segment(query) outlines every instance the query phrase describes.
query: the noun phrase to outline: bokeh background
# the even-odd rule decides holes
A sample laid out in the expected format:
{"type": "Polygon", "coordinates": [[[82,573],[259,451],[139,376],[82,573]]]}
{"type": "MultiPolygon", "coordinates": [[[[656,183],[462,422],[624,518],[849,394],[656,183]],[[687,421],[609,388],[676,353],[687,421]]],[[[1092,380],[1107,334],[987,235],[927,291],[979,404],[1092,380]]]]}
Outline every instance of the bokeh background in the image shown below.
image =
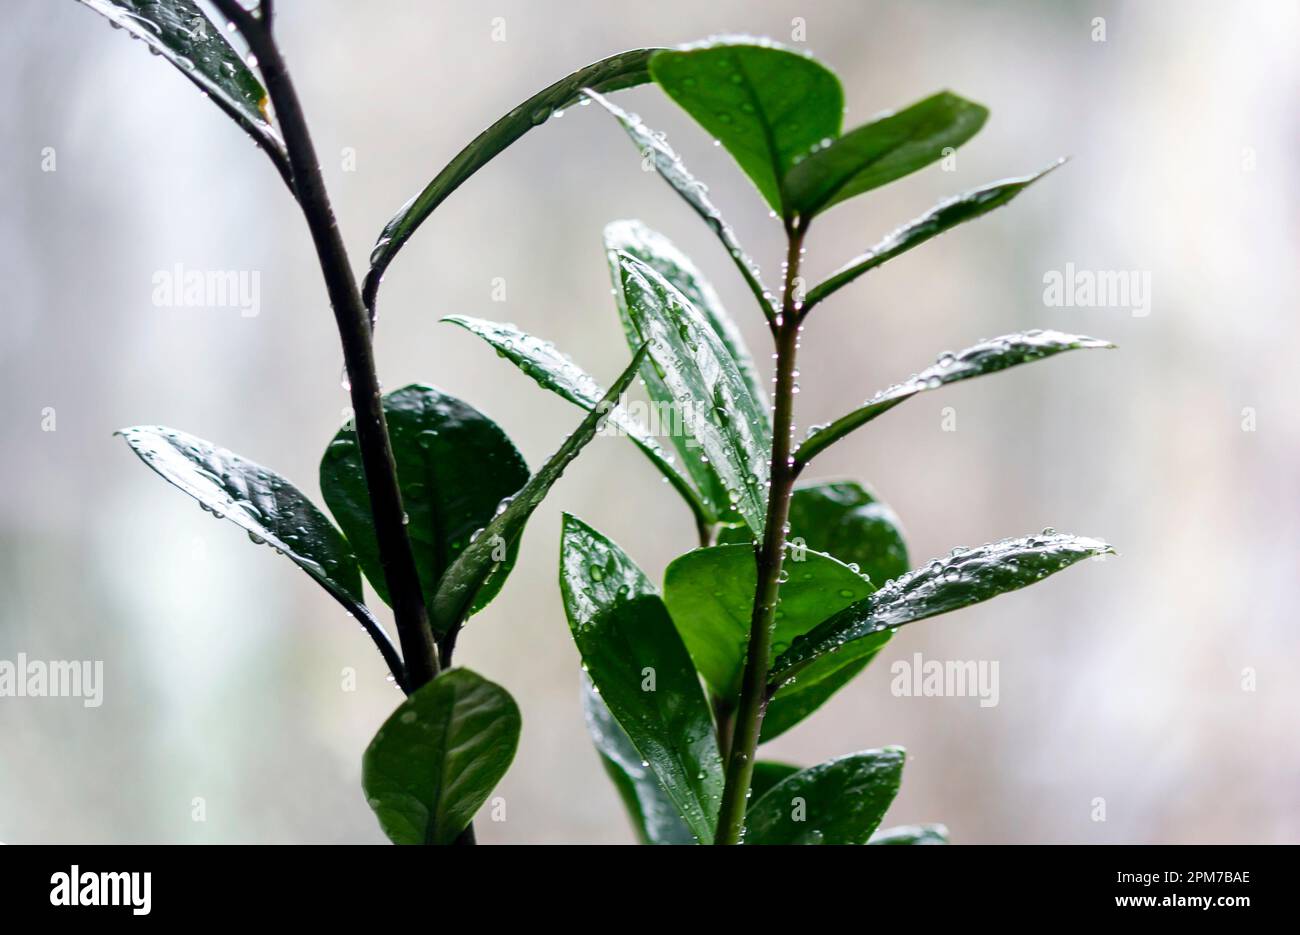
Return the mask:
{"type": "MultiPolygon", "coordinates": [[[[806,765],[851,750],[899,742],[910,751],[903,789],[886,822],[945,821],[957,842],[1295,842],[1300,839],[1300,620],[1296,393],[1298,4],[849,2],[463,3],[283,1],[278,23],[350,250],[359,267],[383,223],[478,131],[543,85],[613,51],[742,31],[788,41],[796,16],[806,23],[806,44],[844,80],[848,126],[946,87],[991,106],[993,117],[948,173],[935,167],[834,210],[813,231],[807,269],[813,281],[942,197],[1070,155],[1074,161],[1009,207],[896,260],[821,307],[804,333],[799,424],[824,421],[933,358],[986,336],[1037,325],[1110,337],[1121,350],[1077,354],[920,397],[819,458],[816,476],[868,479],[904,519],[915,563],[959,545],[1053,527],[1112,540],[1123,557],[1075,568],[1036,587],[901,632],[868,672],[766,754],[806,765]],[[998,661],[1001,699],[893,697],[888,664],[918,652],[932,659],[998,661]],[[1079,269],[1150,271],[1151,312],[1044,306],[1043,275],[1072,263],[1079,269]],[[493,17],[505,18],[506,42],[492,41],[493,17]]],[[[173,424],[276,468],[317,497],[317,462],[346,405],[334,328],[306,229],[270,164],[233,125],[166,64],[74,2],[8,0],[0,48],[0,261],[5,286],[0,361],[0,658],[103,660],[104,705],[88,710],[76,699],[0,699],[0,841],[17,842],[377,842],[383,839],[359,789],[360,752],[399,699],[365,637],[307,577],[159,480],[109,433],[129,423],[173,424]],[[260,271],[262,312],[154,307],[151,276],[175,266],[260,271]]],[[[452,197],[393,264],[382,293],[378,353],[386,386],[432,381],[493,415],[536,466],[580,417],[439,316],[457,312],[510,321],[555,341],[604,381],[626,363],[599,243],[606,221],[636,216],[672,237],[707,270],[765,366],[768,338],[719,246],[596,108],[578,108],[532,132],[452,197]]],[[[520,753],[502,787],[508,820],[477,823],[485,842],[629,842],[633,836],[587,738],[578,703],[578,664],[555,587],[559,512],[571,510],[619,541],[653,576],[695,540],[688,512],[629,443],[601,438],[574,465],[527,529],[520,562],[501,597],[462,636],[459,661],[510,687],[525,714],[520,753]]],[[[781,231],[734,165],[655,88],[624,92],[619,101],[668,134],[775,280],[781,231]]]]}

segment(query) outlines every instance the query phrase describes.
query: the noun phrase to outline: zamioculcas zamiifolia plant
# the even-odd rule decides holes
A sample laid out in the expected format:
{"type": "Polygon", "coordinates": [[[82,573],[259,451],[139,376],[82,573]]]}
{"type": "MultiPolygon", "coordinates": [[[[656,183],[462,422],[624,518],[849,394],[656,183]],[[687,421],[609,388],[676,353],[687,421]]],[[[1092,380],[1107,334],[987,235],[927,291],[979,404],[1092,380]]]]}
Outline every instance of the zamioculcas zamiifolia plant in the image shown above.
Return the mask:
{"type": "Polygon", "coordinates": [[[986,108],[945,91],[843,133],[844,94],[836,76],[811,58],[760,39],[726,38],[676,49],[635,49],[585,67],[521,103],[469,144],[384,227],[359,287],[333,217],[304,116],[273,32],[273,4],[212,0],[219,23],[190,0],[81,0],[176,66],[252,136],[273,162],[305,216],[337,323],[355,417],[329,442],[319,470],[322,494],[333,521],[279,474],[197,437],[157,425],[122,429],[127,444],[163,478],[301,567],[362,624],[407,697],[379,729],[363,757],[362,787],[383,829],[395,843],[473,843],[473,816],[511,764],[521,729],[520,711],[504,688],[451,662],[459,632],[498,593],[515,560],[522,529],[562,472],[603,426],[630,438],[683,499],[694,521],[699,545],[670,563],[659,588],[614,541],[574,516],[564,516],[559,563],[563,604],[581,657],[586,719],[604,765],[645,843],[944,843],[940,825],[877,829],[899,786],[905,754],[898,746],[861,751],[806,768],[758,759],[758,746],[798,724],[868,665],[898,627],[1031,584],[1076,562],[1112,551],[1103,541],[1054,532],[1001,540],[912,566],[895,516],[864,483],[801,480],[816,454],[916,394],[1074,349],[1110,347],[1102,341],[1052,330],[1009,334],[949,354],[798,440],[795,436],[796,357],[804,321],[820,303],[867,272],[954,226],[1005,204],[1056,166],[958,195],[898,229],[806,293],[800,271],[813,220],[836,205],[926,167],[969,140],[986,122],[986,108]],[[468,403],[430,385],[413,385],[381,394],[371,340],[381,276],[413,233],[456,188],[514,141],[567,106],[593,103],[614,117],[640,152],[722,241],[770,330],[775,368],[770,394],[717,294],[692,262],[662,235],[635,221],[615,221],[604,230],[605,253],[632,362],[605,388],[549,343],[509,325],[461,316],[446,319],[482,338],[539,384],[585,410],[575,431],[543,466],[531,472],[503,430],[468,403]],[[787,245],[781,285],[772,292],[712,202],[663,138],[607,98],[613,91],[655,82],[731,154],[785,229],[787,245]],[[676,429],[663,445],[619,400],[637,375],[676,429]],[[362,577],[393,610],[396,644],[363,602],[362,577]]]}

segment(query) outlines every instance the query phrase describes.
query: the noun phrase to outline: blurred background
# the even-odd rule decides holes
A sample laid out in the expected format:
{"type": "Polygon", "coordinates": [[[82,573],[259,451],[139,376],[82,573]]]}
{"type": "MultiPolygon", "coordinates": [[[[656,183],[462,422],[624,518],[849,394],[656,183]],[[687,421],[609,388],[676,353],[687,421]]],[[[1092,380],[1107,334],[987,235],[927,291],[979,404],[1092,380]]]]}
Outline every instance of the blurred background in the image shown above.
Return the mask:
{"type": "MultiPolygon", "coordinates": [[[[847,89],[846,128],[946,87],[990,106],[993,116],[948,173],[936,166],[834,210],[813,229],[807,269],[812,282],[945,196],[1070,155],[1073,162],[999,212],[929,243],[841,292],[810,319],[801,354],[800,434],[951,350],[1018,328],[1052,327],[1113,339],[1120,351],[1081,353],[922,396],[819,457],[814,476],[867,479],[904,520],[915,565],[952,547],[1052,527],[1114,541],[1122,556],[901,632],[864,675],[764,754],[807,765],[847,751],[896,743],[910,751],[902,792],[885,823],[944,821],[956,842],[1295,842],[1300,840],[1300,670],[1296,390],[1298,5],[1294,2],[996,3],[769,0],[745,3],[283,2],[278,24],[354,263],[362,267],[381,225],[477,132],[547,83],[617,50],[744,31],[790,42],[796,28],[847,89]],[[924,658],[998,662],[1000,702],[891,695],[890,662],[924,658]],[[1150,311],[1046,306],[1044,274],[1075,269],[1150,273],[1150,311]]],[[[0,698],[0,841],[21,842],[380,842],[383,838],[359,788],[361,750],[400,699],[366,637],[309,578],[150,473],[111,432],[124,425],[163,422],[276,468],[318,499],[317,463],[347,404],[336,335],[306,228],[265,155],[173,69],[79,4],[8,0],[0,48],[0,258],[6,290],[0,354],[0,658],[103,660],[103,705],[87,709],[75,698],[0,698]],[[258,271],[261,310],[155,307],[152,275],[175,268],[258,271]]],[[[635,216],[669,235],[706,269],[765,367],[769,338],[721,248],[597,108],[577,108],[535,130],[456,193],[398,256],[381,293],[377,350],[386,387],[432,381],[496,418],[535,467],[579,421],[579,413],[438,317],[454,312],[513,322],[558,344],[604,382],[627,362],[600,247],[605,222],[635,216]]],[[[591,746],[579,711],[578,664],[555,584],[560,510],[573,511],[620,543],[653,577],[695,541],[690,514],[631,444],[606,437],[582,455],[531,522],[507,589],[462,635],[457,661],[509,687],[525,715],[520,752],[501,788],[508,820],[477,822],[484,842],[630,842],[633,835],[591,746]]],[[[775,282],[782,231],[730,159],[653,86],[622,93],[618,102],[666,133],[775,282]]]]}

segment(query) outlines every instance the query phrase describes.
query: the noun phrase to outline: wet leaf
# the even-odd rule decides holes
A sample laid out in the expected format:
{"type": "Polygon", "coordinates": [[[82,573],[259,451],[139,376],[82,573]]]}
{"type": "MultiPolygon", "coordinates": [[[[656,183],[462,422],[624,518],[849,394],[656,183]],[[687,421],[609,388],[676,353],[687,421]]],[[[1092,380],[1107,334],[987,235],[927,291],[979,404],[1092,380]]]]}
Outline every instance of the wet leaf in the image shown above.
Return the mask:
{"type": "Polygon", "coordinates": [[[935,363],[903,382],[880,391],[858,408],[828,425],[814,428],[796,450],[795,460],[804,465],[831,444],[918,393],[952,383],[997,372],[1014,366],[1039,360],[1073,349],[1114,348],[1114,344],[1098,339],[1051,330],[1033,330],[1005,335],[982,342],[954,354],[942,353],[935,363]]]}
{"type": "Polygon", "coordinates": [[[847,755],[798,772],[777,784],[751,806],[746,817],[745,843],[758,845],[795,844],[861,845],[866,844],[898,792],[905,756],[901,747],[889,747],[847,755]]]}
{"type": "Polygon", "coordinates": [[[935,559],[886,585],[864,600],[852,604],[798,640],[774,663],[769,683],[777,687],[826,655],[854,651],[854,643],[909,623],[942,614],[1030,585],[1083,559],[1114,553],[1112,547],[1101,540],[1065,535],[1046,529],[1041,535],[1004,540],[969,549],[957,549],[946,559],[935,559]]]}
{"type": "Polygon", "coordinates": [[[606,706],[640,755],[642,765],[651,770],[697,840],[713,840],[723,779],[712,716],[689,656],[654,585],[615,543],[567,513],[562,529],[560,580],[565,610],[585,668],[606,706]]]}
{"type": "Polygon", "coordinates": [[[801,768],[795,765],[770,761],[756,761],[752,772],[750,788],[750,800],[755,802],[781,781],[799,772],[801,768]]]}
{"type": "Polygon", "coordinates": [[[465,829],[506,772],[515,754],[521,729],[520,711],[505,689],[467,669],[459,668],[444,672],[414,692],[385,722],[363,755],[362,787],[385,833],[395,844],[450,844],[465,829]]]}

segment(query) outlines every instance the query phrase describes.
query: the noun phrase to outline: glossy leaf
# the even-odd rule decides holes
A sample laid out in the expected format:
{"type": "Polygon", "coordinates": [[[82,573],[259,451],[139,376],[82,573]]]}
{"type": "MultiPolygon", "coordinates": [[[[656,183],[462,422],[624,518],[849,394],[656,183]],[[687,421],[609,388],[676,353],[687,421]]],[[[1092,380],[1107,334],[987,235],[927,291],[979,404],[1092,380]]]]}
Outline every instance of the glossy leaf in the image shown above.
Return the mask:
{"type": "Polygon", "coordinates": [[[1114,344],[1098,339],[1051,330],[1036,330],[1005,335],[981,342],[954,354],[942,353],[934,364],[900,383],[878,392],[861,406],[828,425],[814,428],[795,451],[796,462],[806,463],[831,444],[918,393],[952,383],[993,373],[1076,349],[1114,348],[1114,344]]]}
{"type": "Polygon", "coordinates": [[[268,96],[259,80],[226,40],[223,33],[192,0],[80,0],[83,4],[107,18],[113,25],[145,43],[148,48],[172,64],[246,131],[273,159],[285,180],[289,180],[288,158],[281,138],[270,122],[267,114],[268,96]]]}
{"type": "Polygon", "coordinates": [[[1084,559],[1114,553],[1112,547],[1101,540],[1065,535],[1046,529],[1041,535],[999,541],[974,548],[957,550],[946,559],[936,559],[884,586],[864,600],[852,604],[797,641],[774,664],[770,678],[771,685],[780,685],[828,653],[850,652],[853,642],[917,621],[965,607],[1031,584],[1084,559]]]}
{"type": "Polygon", "coordinates": [[[373,317],[379,284],[385,271],[397,253],[416,230],[448,196],[476,172],[534,127],[543,124],[556,112],[577,103],[583,88],[608,93],[650,81],[647,62],[656,49],[635,49],[609,57],[578,70],[527,99],[491,125],[455,156],[422,191],[405,204],[383,229],[370,257],[370,267],[363,285],[363,298],[373,317]]]}
{"type": "Polygon", "coordinates": [[[724,499],[716,508],[728,507],[738,512],[755,532],[761,532],[764,523],[771,440],[762,406],[753,398],[732,357],[716,333],[695,307],[657,272],[630,254],[618,253],[617,259],[621,291],[629,319],[640,338],[648,343],[660,389],[646,379],[651,394],[667,394],[689,437],[682,440],[681,451],[698,484],[714,476],[722,488],[713,495],[724,499]],[[695,472],[700,467],[708,468],[708,476],[695,472]]]}
{"type": "MultiPolygon", "coordinates": [[[[749,545],[731,544],[693,550],[675,559],[665,571],[664,600],[697,668],[716,696],[729,701],[738,695],[750,630],[757,576],[753,548],[749,545]]],[[[869,595],[874,588],[868,581],[834,558],[813,551],[791,549],[787,551],[773,634],[774,657],[788,648],[791,642],[837,612],[869,595]]]]}
{"type": "MultiPolygon", "coordinates": [[[[775,314],[770,293],[764,285],[757,265],[740,244],[734,231],[708,197],[706,186],[696,180],[678,155],[668,143],[665,135],[651,130],[635,115],[627,113],[603,96],[589,90],[585,94],[606,109],[618,120],[644,159],[649,158],[656,170],[709,227],[722,244],[769,321],[775,314]]],[[[661,268],[661,274],[696,302],[696,296],[661,268]]],[[[629,248],[623,247],[651,265],[660,268],[654,261],[629,248]]],[[[709,308],[704,308],[705,315],[714,318],[709,308]]],[[[699,301],[705,301],[705,296],[700,294],[699,301]]],[[[620,222],[633,225],[638,222],[620,222]]],[[[721,312],[720,302],[716,307],[721,312]]]]}
{"type": "Polygon", "coordinates": [[[688,257],[665,237],[635,220],[612,222],[605,230],[606,250],[629,254],[652,268],[685,297],[702,314],[732,358],[754,401],[761,409],[770,434],[770,422],[767,418],[768,402],[759,374],[739,328],[726,311],[713,287],[688,257]]]}
{"type": "Polygon", "coordinates": [[[383,628],[364,605],[360,572],[352,548],[335,527],[293,484],[275,472],[195,436],[162,426],[133,426],[118,432],[142,461],[171,484],[198,501],[204,510],[216,517],[227,519],[244,529],[253,543],[268,545],[303,569],[362,624],[399,680],[403,670],[399,655],[383,628]]]}
{"type": "Polygon", "coordinates": [[[730,37],[654,54],[649,69],[656,83],[731,153],[774,211],[788,218],[791,213],[782,192],[782,181],[797,159],[825,139],[839,137],[844,104],[843,92],[836,75],[808,57],[779,47],[766,40],[730,37]]]}
{"type": "Polygon", "coordinates": [[[881,830],[875,833],[867,843],[871,845],[946,845],[950,843],[948,829],[942,824],[900,826],[881,830]]]}
{"type": "MultiPolygon", "coordinates": [[[[879,584],[905,573],[909,567],[907,550],[900,523],[895,513],[862,484],[849,481],[808,483],[796,488],[791,499],[789,512],[787,541],[829,554],[850,566],[854,565],[874,583],[879,584]]],[[[751,542],[750,534],[744,529],[723,529],[718,536],[719,544],[731,542],[751,542]]]]}
{"type": "Polygon", "coordinates": [[[767,743],[794,727],[813,713],[866,668],[893,634],[884,632],[871,639],[859,640],[848,650],[832,655],[823,656],[779,687],[767,707],[760,731],[760,743],[767,743]]]}
{"type": "Polygon", "coordinates": [[[845,200],[892,182],[943,158],[946,150],[955,150],[979,131],[989,114],[984,107],[946,91],[934,95],[897,112],[885,114],[814,150],[796,162],[785,179],[787,206],[807,219],[845,200]]]}
{"type": "Polygon", "coordinates": [[[588,677],[584,675],[582,700],[586,722],[605,769],[629,812],[639,839],[644,844],[692,844],[696,841],[650,768],[642,765],[642,757],[608,709],[588,677]]]}
{"type": "MultiPolygon", "coordinates": [[[[527,465],[507,435],[487,416],[463,401],[429,385],[412,384],[384,395],[383,401],[412,548],[426,604],[431,601],[446,570],[468,545],[472,534],[491,522],[500,502],[517,492],[529,479],[527,465]]],[[[328,445],[320,467],[320,486],[326,503],[356,551],[362,568],[380,598],[389,603],[388,589],[374,527],[360,449],[354,429],[346,425],[328,445]]],[[[506,560],[479,597],[475,609],[482,609],[501,587],[515,559],[518,544],[513,544],[506,560]]]]}
{"type": "Polygon", "coordinates": [[[414,692],[386,721],[364,753],[361,780],[367,800],[388,837],[396,844],[451,844],[468,825],[507,770],[516,752],[522,722],[516,703],[503,688],[469,670],[460,668],[446,671],[414,692]]]}
{"type": "Polygon", "coordinates": [[[756,761],[751,775],[750,794],[751,801],[756,801],[772,788],[785,779],[799,772],[801,768],[795,765],[770,761],[756,761]]]}
{"type": "Polygon", "coordinates": [[[711,841],[715,832],[718,805],[723,786],[722,766],[710,711],[689,656],[653,584],[616,544],[571,515],[565,514],[562,532],[560,582],[565,611],[584,666],[605,703],[698,841],[711,841]]]}
{"type": "Polygon", "coordinates": [[[807,293],[804,305],[805,313],[828,296],[871,270],[958,225],[979,217],[1009,202],[1026,188],[1063,164],[1063,159],[1032,175],[1000,181],[957,196],[941,203],[927,213],[891,233],[865,253],[853,259],[807,293]]]}
{"type": "Polygon", "coordinates": [[[634,377],[646,352],[643,346],[601,400],[552,456],[507,503],[503,501],[494,518],[480,531],[474,535],[443,577],[431,605],[431,623],[436,633],[442,635],[461,625],[478,601],[480,593],[496,571],[503,547],[507,555],[522,533],[526,522],[567,467],[594,436],[634,377]]]}
{"type": "Polygon", "coordinates": [[[751,806],[746,817],[745,843],[758,845],[797,844],[859,845],[866,844],[898,792],[905,756],[900,746],[849,754],[803,770],[777,784],[751,806]]]}
{"type": "MultiPolygon", "coordinates": [[[[549,342],[522,331],[513,326],[465,316],[448,316],[441,319],[466,329],[494,347],[499,355],[509,360],[540,385],[587,411],[593,411],[606,391],[595,380],[549,342]]],[[[676,460],[625,407],[619,406],[609,413],[609,422],[630,439],[643,452],[687,502],[699,522],[706,524],[712,521],[712,513],[704,504],[688,477],[677,465],[676,460]]]]}

